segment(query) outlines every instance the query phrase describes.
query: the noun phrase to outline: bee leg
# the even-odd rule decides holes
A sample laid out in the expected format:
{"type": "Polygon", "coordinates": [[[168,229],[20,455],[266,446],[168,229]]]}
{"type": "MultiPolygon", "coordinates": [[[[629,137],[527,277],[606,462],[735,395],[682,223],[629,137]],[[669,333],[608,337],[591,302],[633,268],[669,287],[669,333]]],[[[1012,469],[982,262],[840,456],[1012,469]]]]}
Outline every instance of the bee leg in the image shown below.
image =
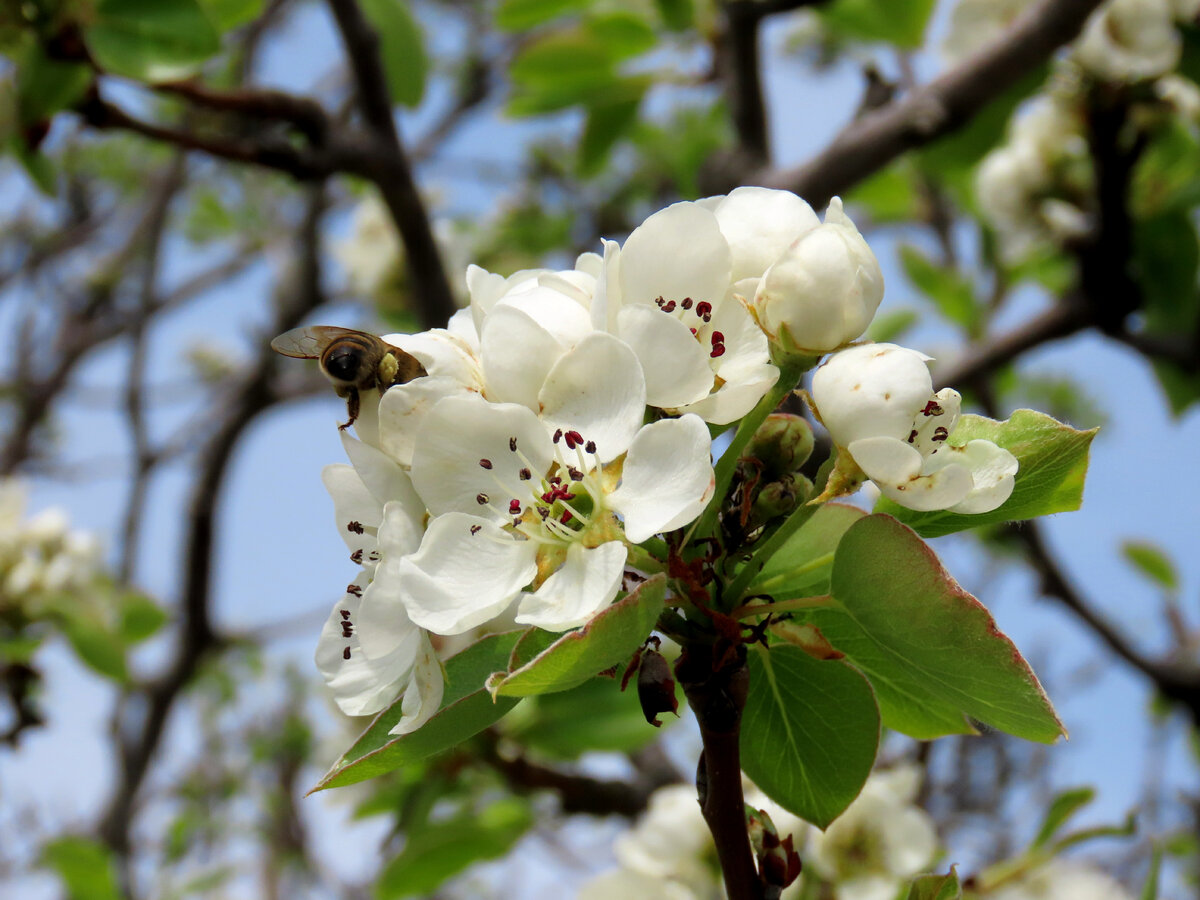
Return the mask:
{"type": "Polygon", "coordinates": [[[354,423],[358,416],[360,411],[360,399],[358,390],[355,388],[350,388],[346,394],[347,403],[348,421],[338,426],[340,430],[345,430],[354,423]]]}

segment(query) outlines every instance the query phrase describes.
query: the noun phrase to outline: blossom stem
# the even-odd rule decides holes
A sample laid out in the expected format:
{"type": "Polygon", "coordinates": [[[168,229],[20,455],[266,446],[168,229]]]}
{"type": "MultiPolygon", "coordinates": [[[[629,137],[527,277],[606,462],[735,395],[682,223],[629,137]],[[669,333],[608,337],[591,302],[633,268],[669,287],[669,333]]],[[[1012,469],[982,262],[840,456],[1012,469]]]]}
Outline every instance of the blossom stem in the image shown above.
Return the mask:
{"type": "Polygon", "coordinates": [[[633,545],[628,548],[627,564],[640,571],[650,574],[655,574],[667,571],[667,564],[653,555],[641,546],[633,545]]]}
{"type": "MultiPolygon", "coordinates": [[[[764,541],[755,550],[752,557],[725,588],[722,597],[728,606],[739,602],[753,581],[772,557],[815,513],[820,507],[815,505],[805,504],[797,509],[764,541]]],[[[832,465],[827,461],[821,468],[814,482],[813,493],[818,494],[822,491],[832,465]]]]}
{"type": "Polygon", "coordinates": [[[814,365],[818,358],[812,357],[794,357],[780,363],[780,375],[775,384],[751,411],[740,422],[731,442],[715,465],[715,489],[711,500],[688,534],[689,539],[694,535],[705,537],[713,535],[716,529],[716,521],[735,472],[738,460],[742,452],[760,426],[798,384],[802,375],[814,365]]]}

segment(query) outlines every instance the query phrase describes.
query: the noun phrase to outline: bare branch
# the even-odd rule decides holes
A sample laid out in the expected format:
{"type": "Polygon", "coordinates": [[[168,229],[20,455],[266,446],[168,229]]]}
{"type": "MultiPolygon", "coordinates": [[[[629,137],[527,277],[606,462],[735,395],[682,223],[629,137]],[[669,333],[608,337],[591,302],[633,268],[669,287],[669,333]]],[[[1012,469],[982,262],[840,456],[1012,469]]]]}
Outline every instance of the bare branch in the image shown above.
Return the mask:
{"type": "Polygon", "coordinates": [[[752,172],[744,182],[792,190],[817,207],[880,169],[906,151],[920,147],[963,126],[987,104],[1051,56],[1056,49],[1075,38],[1089,15],[1100,5],[1101,0],[1044,0],[1026,12],[996,43],[908,96],[853,121],[815,158],[798,168],[752,172]]]}

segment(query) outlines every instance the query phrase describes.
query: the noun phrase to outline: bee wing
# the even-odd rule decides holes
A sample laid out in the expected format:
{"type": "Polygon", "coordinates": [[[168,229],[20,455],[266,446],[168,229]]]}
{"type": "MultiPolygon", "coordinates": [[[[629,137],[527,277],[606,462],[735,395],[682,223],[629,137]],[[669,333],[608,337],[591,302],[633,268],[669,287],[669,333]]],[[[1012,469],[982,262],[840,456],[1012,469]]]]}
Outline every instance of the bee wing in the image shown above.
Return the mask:
{"type": "Polygon", "coordinates": [[[311,326],[293,329],[278,336],[271,341],[271,348],[282,355],[298,358],[314,359],[319,358],[324,350],[333,340],[345,335],[360,333],[350,329],[331,326],[311,326]]]}

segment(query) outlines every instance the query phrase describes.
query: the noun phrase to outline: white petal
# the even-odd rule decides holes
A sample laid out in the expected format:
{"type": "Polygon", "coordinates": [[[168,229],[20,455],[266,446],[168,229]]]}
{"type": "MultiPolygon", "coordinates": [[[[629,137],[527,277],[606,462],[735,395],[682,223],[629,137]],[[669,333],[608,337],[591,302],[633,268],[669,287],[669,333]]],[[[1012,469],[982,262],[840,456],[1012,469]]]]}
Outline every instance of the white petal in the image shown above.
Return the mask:
{"type": "Polygon", "coordinates": [[[341,436],[344,449],[363,483],[381,504],[396,500],[414,508],[424,508],[414,490],[409,475],[391,458],[383,451],[355,439],[342,432],[341,436]]]}
{"type": "Polygon", "coordinates": [[[412,480],[417,492],[433,515],[456,511],[483,516],[498,521],[508,521],[508,502],[515,497],[526,501],[529,494],[529,481],[520,477],[522,468],[529,465],[534,481],[546,473],[553,458],[553,448],[544,426],[530,410],[517,404],[492,404],[475,395],[444,397],[425,418],[413,454],[412,480]],[[491,464],[490,470],[480,465],[485,461],[491,464]]]}
{"type": "Polygon", "coordinates": [[[717,374],[724,378],[725,369],[736,369],[752,364],[769,362],[769,352],[767,336],[754,320],[740,298],[753,298],[757,283],[756,279],[746,279],[734,284],[724,300],[714,308],[711,322],[704,326],[699,333],[704,341],[711,342],[711,333],[716,330],[721,333],[726,350],[725,354],[715,360],[717,374]]]}
{"type": "Polygon", "coordinates": [[[603,240],[604,251],[601,271],[598,275],[590,310],[593,327],[597,330],[616,334],[616,315],[623,305],[620,284],[620,247],[615,241],[603,240]]]}
{"type": "Polygon", "coordinates": [[[695,413],[706,421],[716,425],[730,424],[746,415],[778,380],[780,371],[773,365],[766,363],[748,367],[743,370],[728,373],[726,383],[706,397],[692,404],[670,411],[680,413],[695,413]]]}
{"type": "Polygon", "coordinates": [[[973,487],[967,498],[950,508],[954,513],[975,514],[993,511],[1007,501],[1014,488],[1018,462],[1010,452],[986,440],[979,439],[968,442],[964,448],[944,447],[934,456],[939,457],[951,450],[970,472],[973,480],[973,487]]]}
{"type": "Polygon", "coordinates": [[[467,266],[466,281],[470,299],[470,308],[476,332],[481,334],[484,322],[494,306],[507,292],[536,277],[547,269],[521,270],[506,278],[500,275],[488,272],[475,264],[467,266]]]}
{"type": "Polygon", "coordinates": [[[379,447],[379,433],[378,410],[381,394],[377,388],[359,390],[359,413],[353,424],[354,432],[361,441],[373,447],[379,447]]]}
{"type": "Polygon", "coordinates": [[[401,703],[402,718],[388,733],[396,735],[408,734],[418,729],[438,711],[443,697],[445,682],[442,666],[427,635],[422,634],[422,640],[410,678],[401,703]]]}
{"type": "Polygon", "coordinates": [[[761,277],[768,267],[802,234],[819,225],[818,216],[809,204],[792,192],[749,186],[735,189],[717,204],[714,211],[721,230],[728,242],[732,253],[732,280],[749,277],[761,277]]]}
{"type": "Polygon", "coordinates": [[[392,334],[383,336],[383,340],[413,355],[421,362],[429,376],[448,376],[467,386],[477,388],[482,384],[479,365],[470,343],[447,329],[433,329],[428,331],[412,334],[392,334]]]}
{"type": "Polygon", "coordinates": [[[516,618],[517,623],[535,626],[549,631],[560,632],[584,624],[613,601],[620,587],[628,550],[620,541],[611,541],[594,548],[586,548],[577,543],[570,544],[565,561],[535,592],[522,597],[516,618]]]}
{"type": "Polygon", "coordinates": [[[549,370],[568,347],[529,314],[511,304],[498,304],[486,321],[482,332],[480,352],[487,394],[494,401],[519,403],[536,411],[537,397],[549,370]]]}
{"type": "Polygon", "coordinates": [[[472,314],[471,308],[457,310],[450,318],[447,324],[447,330],[473,352],[478,352],[479,338],[472,314]]]}
{"type": "Polygon", "coordinates": [[[414,622],[436,634],[449,635],[460,634],[486,622],[503,612],[517,595],[536,575],[536,546],[532,541],[520,540],[485,519],[452,512],[431,521],[418,552],[401,560],[399,580],[409,615],[414,622]]]}
{"type": "Polygon", "coordinates": [[[695,203],[681,202],[655,213],[631,233],[621,250],[620,279],[623,304],[652,303],[659,297],[679,301],[688,298],[715,303],[723,297],[730,282],[731,257],[728,245],[712,212],[695,203]]]}
{"type": "Polygon", "coordinates": [[[714,488],[714,474],[711,462],[711,438],[707,427],[697,415],[686,415],[681,418],[660,421],[642,428],[630,447],[623,469],[621,484],[609,497],[609,505],[624,517],[626,537],[633,543],[640,543],[656,533],[672,530],[690,522],[703,510],[714,488]]]}
{"type": "Polygon", "coordinates": [[[353,467],[345,464],[331,464],[322,469],[322,480],[333,501],[338,532],[346,543],[349,550],[353,553],[361,549],[365,553],[375,548],[376,542],[374,531],[382,521],[383,505],[366,487],[353,467]],[[365,529],[372,530],[368,534],[365,529]]]}
{"type": "Polygon", "coordinates": [[[876,484],[883,494],[902,506],[919,511],[946,509],[962,501],[972,489],[971,474],[964,465],[951,464],[926,474],[921,474],[924,461],[916,449],[902,440],[888,437],[871,437],[853,442],[847,449],[860,467],[876,484]]]}
{"type": "MultiPolygon", "coordinates": [[[[415,642],[403,639],[393,642],[386,652],[372,659],[361,648],[361,599],[349,593],[334,607],[322,630],[315,656],[315,661],[341,710],[348,715],[368,715],[379,711],[393,701],[400,691],[411,670],[415,654],[415,642]],[[347,638],[344,623],[349,623],[351,633],[347,638]],[[347,647],[350,651],[349,659],[345,659],[347,647]]],[[[364,573],[356,583],[359,589],[364,588],[367,577],[364,573]]],[[[418,630],[409,626],[411,635],[419,635],[418,630]]]]}
{"type": "Polygon", "coordinates": [[[607,462],[625,452],[641,425],[645,411],[646,389],[643,371],[634,352],[627,344],[605,333],[593,332],[559,360],[548,375],[539,397],[543,421],[552,429],[577,430],[588,440],[595,441],[600,461],[607,462]]]}
{"type": "Polygon", "coordinates": [[[601,255],[590,251],[579,254],[576,260],[574,267],[576,271],[588,274],[594,279],[599,279],[603,268],[603,259],[601,255]]]}
{"type": "Polygon", "coordinates": [[[378,531],[378,551],[383,560],[396,560],[418,549],[424,532],[424,506],[399,501],[391,501],[384,506],[383,519],[378,531]]]}
{"type": "Polygon", "coordinates": [[[454,376],[431,376],[395,386],[383,394],[379,407],[379,445],[382,450],[402,465],[411,467],[415,441],[423,426],[423,419],[438,401],[448,396],[478,395],[477,391],[464,386],[454,376]]]}
{"type": "Polygon", "coordinates": [[[646,380],[646,403],[661,408],[682,406],[707,396],[714,383],[709,354],[682,321],[652,305],[636,304],[621,309],[618,315],[618,336],[632,348],[640,361],[646,380]]]}

